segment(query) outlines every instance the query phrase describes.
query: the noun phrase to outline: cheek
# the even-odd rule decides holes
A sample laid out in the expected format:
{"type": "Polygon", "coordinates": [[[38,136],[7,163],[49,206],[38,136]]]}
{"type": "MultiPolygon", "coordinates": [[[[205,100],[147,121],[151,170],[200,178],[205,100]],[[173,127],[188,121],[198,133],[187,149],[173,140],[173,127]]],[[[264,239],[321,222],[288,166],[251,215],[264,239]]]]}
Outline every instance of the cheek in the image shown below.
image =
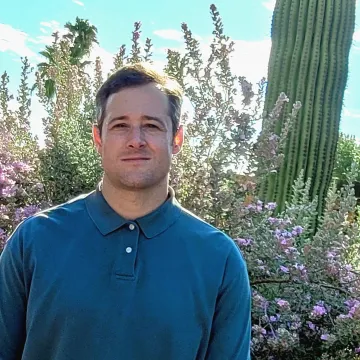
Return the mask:
{"type": "Polygon", "coordinates": [[[101,152],[103,157],[110,158],[116,157],[116,154],[120,152],[119,151],[121,147],[120,142],[113,138],[109,137],[105,140],[107,141],[103,141],[101,152]]]}
{"type": "Polygon", "coordinates": [[[172,154],[173,147],[171,143],[168,139],[162,139],[162,140],[155,143],[154,142],[152,147],[154,151],[158,153],[163,157],[167,157],[172,154]]]}

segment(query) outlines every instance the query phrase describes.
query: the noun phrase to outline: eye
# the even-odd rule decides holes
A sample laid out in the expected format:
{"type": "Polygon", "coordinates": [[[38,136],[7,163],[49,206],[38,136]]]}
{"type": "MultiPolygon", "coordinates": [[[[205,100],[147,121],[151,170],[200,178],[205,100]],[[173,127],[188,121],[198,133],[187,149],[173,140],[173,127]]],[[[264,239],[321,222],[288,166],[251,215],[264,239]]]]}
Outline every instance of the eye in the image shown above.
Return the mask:
{"type": "Polygon", "coordinates": [[[117,123],[112,127],[115,128],[126,128],[127,126],[127,124],[123,123],[117,123]]]}
{"type": "Polygon", "coordinates": [[[158,125],[150,123],[146,123],[148,124],[145,124],[145,128],[146,127],[150,129],[160,129],[158,125]]]}

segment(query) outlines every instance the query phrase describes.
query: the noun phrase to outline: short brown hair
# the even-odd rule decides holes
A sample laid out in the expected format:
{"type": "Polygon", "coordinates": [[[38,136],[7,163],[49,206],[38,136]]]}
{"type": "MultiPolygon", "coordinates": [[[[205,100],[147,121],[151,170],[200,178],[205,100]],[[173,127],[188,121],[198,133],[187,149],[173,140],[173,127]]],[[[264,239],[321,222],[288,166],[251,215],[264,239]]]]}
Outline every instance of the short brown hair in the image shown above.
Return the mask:
{"type": "Polygon", "coordinates": [[[97,125],[99,128],[101,134],[104,120],[106,107],[108,98],[113,94],[118,92],[123,89],[145,85],[151,83],[158,84],[160,89],[167,95],[169,102],[170,116],[172,124],[173,137],[175,135],[179,127],[181,114],[181,109],[183,98],[183,93],[181,87],[177,81],[163,73],[156,71],[150,64],[144,63],[138,63],[130,65],[126,65],[121,68],[110,76],[103,84],[98,91],[96,97],[96,109],[97,125]]]}

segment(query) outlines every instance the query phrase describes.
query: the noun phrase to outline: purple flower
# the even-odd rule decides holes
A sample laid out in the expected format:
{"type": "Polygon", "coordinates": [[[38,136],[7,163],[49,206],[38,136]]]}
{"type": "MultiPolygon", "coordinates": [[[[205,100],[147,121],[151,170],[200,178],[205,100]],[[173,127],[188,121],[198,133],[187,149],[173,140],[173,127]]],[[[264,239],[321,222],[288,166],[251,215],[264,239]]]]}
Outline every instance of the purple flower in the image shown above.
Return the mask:
{"type": "Polygon", "coordinates": [[[246,246],[244,247],[251,245],[252,241],[251,239],[236,238],[238,239],[234,240],[241,246],[246,246]]]}
{"type": "Polygon", "coordinates": [[[295,236],[302,234],[304,229],[302,228],[304,227],[299,226],[295,226],[294,228],[293,226],[292,234],[295,236]]]}
{"type": "Polygon", "coordinates": [[[360,347],[356,347],[358,348],[355,348],[355,353],[360,353],[360,347]]]}
{"type": "Polygon", "coordinates": [[[311,330],[315,331],[316,327],[315,324],[310,321],[308,321],[308,326],[311,330]]]}
{"type": "Polygon", "coordinates": [[[4,229],[0,228],[0,249],[4,247],[6,242],[8,238],[8,237],[4,229]]]}
{"type": "Polygon", "coordinates": [[[261,307],[259,308],[266,309],[268,305],[268,304],[267,300],[260,294],[255,291],[254,290],[252,297],[254,306],[261,307]]]}
{"type": "Polygon", "coordinates": [[[265,208],[268,210],[274,210],[276,208],[277,204],[273,202],[271,202],[267,204],[266,203],[265,208]]]}
{"type": "Polygon", "coordinates": [[[280,240],[280,244],[285,246],[288,245],[289,245],[289,239],[283,238],[278,239],[280,240]]]}
{"type": "Polygon", "coordinates": [[[360,319],[360,301],[358,301],[356,300],[355,304],[352,306],[349,312],[349,317],[351,318],[360,319]]]}
{"type": "Polygon", "coordinates": [[[311,315],[314,317],[320,317],[326,314],[327,312],[324,306],[320,305],[315,305],[312,310],[311,315]]]}
{"type": "Polygon", "coordinates": [[[266,333],[267,333],[265,329],[257,325],[253,325],[252,328],[253,331],[257,333],[262,335],[266,335],[266,333]]]}
{"type": "Polygon", "coordinates": [[[329,334],[322,334],[321,337],[322,340],[327,341],[329,337],[329,334]]]}
{"type": "Polygon", "coordinates": [[[288,268],[284,266],[280,266],[280,270],[285,273],[289,273],[289,269],[288,268]]]}
{"type": "Polygon", "coordinates": [[[277,299],[277,305],[282,308],[289,308],[290,305],[288,301],[281,299],[277,299]]]}
{"type": "Polygon", "coordinates": [[[1,227],[0,229],[0,240],[4,240],[6,238],[6,234],[5,229],[4,231],[1,227]]]}
{"type": "Polygon", "coordinates": [[[278,221],[278,219],[273,217],[269,217],[268,220],[269,223],[273,225],[277,223],[278,221]]]}
{"type": "Polygon", "coordinates": [[[1,173],[0,174],[0,187],[2,187],[13,186],[15,183],[16,182],[5,175],[7,174],[1,173]]]}
{"type": "Polygon", "coordinates": [[[20,222],[29,217],[33,215],[40,210],[38,206],[32,205],[21,208],[17,208],[15,211],[15,220],[16,222],[20,222]]]}
{"type": "Polygon", "coordinates": [[[9,209],[4,205],[0,205],[0,218],[8,213],[9,209]]]}
{"type": "Polygon", "coordinates": [[[344,303],[348,308],[352,308],[356,303],[357,305],[358,300],[354,299],[348,299],[350,300],[346,300],[344,303]]]}
{"type": "Polygon", "coordinates": [[[17,186],[8,186],[2,189],[0,187],[0,196],[7,197],[11,197],[15,195],[17,191],[17,186]]]}
{"type": "Polygon", "coordinates": [[[251,210],[256,210],[257,212],[261,212],[263,209],[263,202],[259,200],[258,200],[256,204],[257,205],[250,205],[247,207],[251,210]]]}
{"type": "Polygon", "coordinates": [[[352,265],[348,264],[346,264],[344,268],[346,269],[344,270],[351,271],[352,269],[352,265]]]}
{"type": "Polygon", "coordinates": [[[307,271],[304,265],[299,264],[295,264],[294,267],[299,271],[301,276],[304,277],[307,273],[307,271]]]}
{"type": "Polygon", "coordinates": [[[273,316],[270,316],[270,322],[276,322],[278,320],[277,317],[273,316]]]}
{"type": "Polygon", "coordinates": [[[12,163],[12,165],[15,171],[22,172],[28,172],[32,170],[32,168],[27,164],[23,162],[19,161],[12,163]]]}

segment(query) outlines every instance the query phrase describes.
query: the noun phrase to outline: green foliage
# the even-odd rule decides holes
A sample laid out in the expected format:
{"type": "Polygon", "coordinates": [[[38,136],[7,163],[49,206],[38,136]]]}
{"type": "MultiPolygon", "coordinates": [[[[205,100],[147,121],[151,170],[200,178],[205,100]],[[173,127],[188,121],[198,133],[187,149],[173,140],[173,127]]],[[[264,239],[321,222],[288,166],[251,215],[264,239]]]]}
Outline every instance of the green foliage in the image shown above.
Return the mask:
{"type": "Polygon", "coordinates": [[[48,100],[52,100],[56,93],[56,83],[55,75],[52,70],[57,67],[58,63],[57,53],[62,50],[64,46],[67,48],[67,56],[70,64],[79,66],[79,71],[91,62],[87,61],[82,61],[85,56],[89,55],[94,43],[98,43],[97,36],[97,28],[90,24],[88,20],[84,20],[77,17],[74,24],[67,22],[64,27],[68,30],[68,33],[64,35],[62,39],[59,38],[58,33],[53,33],[54,40],[51,46],[46,46],[44,50],[39,53],[45,58],[45,62],[39,63],[38,68],[41,78],[44,79],[44,94],[48,100]]]}
{"type": "MultiPolygon", "coordinates": [[[[333,174],[334,180],[335,178],[339,187],[346,182],[347,173],[349,174],[354,163],[360,170],[360,144],[354,136],[347,135],[340,133],[339,140],[337,146],[337,151],[335,165],[333,174]]],[[[357,189],[360,182],[360,172],[358,172],[355,179],[356,185],[355,187],[357,196],[360,197],[360,191],[357,189]]]]}

